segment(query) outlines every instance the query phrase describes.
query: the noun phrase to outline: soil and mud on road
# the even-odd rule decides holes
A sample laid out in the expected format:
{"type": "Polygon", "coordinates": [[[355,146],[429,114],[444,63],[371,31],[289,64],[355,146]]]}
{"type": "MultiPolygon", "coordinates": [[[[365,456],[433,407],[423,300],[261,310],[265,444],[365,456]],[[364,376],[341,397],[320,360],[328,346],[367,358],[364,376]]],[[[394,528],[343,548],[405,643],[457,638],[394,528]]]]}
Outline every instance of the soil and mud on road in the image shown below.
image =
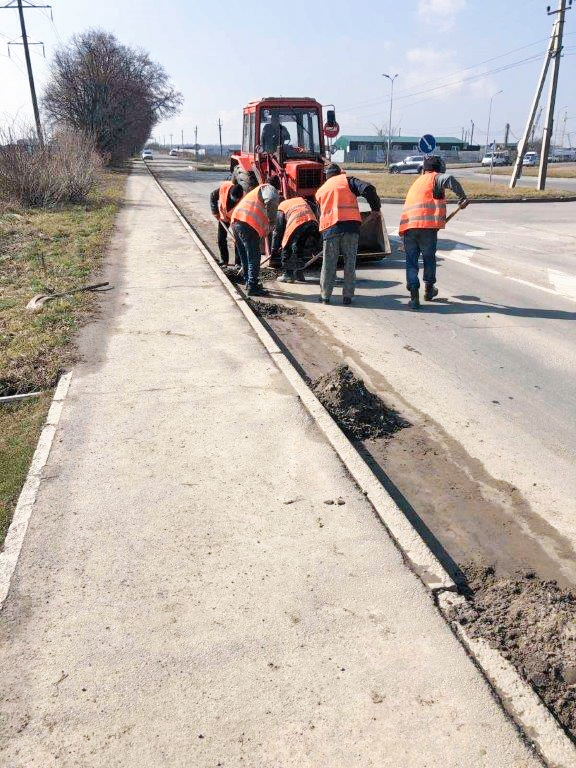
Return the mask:
{"type": "MultiPolygon", "coordinates": [[[[339,343],[327,327],[300,302],[297,309],[279,294],[249,302],[318,397],[468,599],[464,608],[455,610],[452,619],[464,626],[470,635],[484,638],[510,661],[551,710],[571,738],[576,742],[576,583],[560,565],[573,562],[572,546],[558,531],[532,511],[520,492],[511,484],[491,477],[482,465],[427,415],[415,409],[389,384],[381,373],[367,367],[355,350],[339,343]]],[[[215,221],[165,183],[167,192],[213,254],[217,254],[215,221]]],[[[273,292],[274,270],[266,269],[261,278],[273,292]]],[[[311,272],[309,280],[318,280],[318,273],[311,272]]]]}

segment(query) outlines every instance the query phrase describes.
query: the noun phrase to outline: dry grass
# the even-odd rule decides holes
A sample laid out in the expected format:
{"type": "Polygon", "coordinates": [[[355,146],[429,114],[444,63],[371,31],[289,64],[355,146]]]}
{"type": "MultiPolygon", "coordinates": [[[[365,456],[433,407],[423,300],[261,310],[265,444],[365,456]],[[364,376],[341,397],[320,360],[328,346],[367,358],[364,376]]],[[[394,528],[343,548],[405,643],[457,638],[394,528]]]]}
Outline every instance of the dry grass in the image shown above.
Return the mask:
{"type": "MultiPolygon", "coordinates": [[[[551,189],[541,192],[531,189],[518,187],[513,190],[502,184],[492,184],[466,178],[461,182],[470,200],[487,198],[496,199],[518,200],[533,199],[547,199],[559,197],[573,197],[573,192],[551,189]]],[[[400,199],[404,198],[408,189],[415,179],[416,175],[400,175],[384,173],[380,174],[372,174],[367,178],[376,188],[380,196],[385,198],[400,199]]],[[[453,197],[449,192],[447,198],[453,197]]]]}
{"type": "Polygon", "coordinates": [[[60,373],[68,363],[70,353],[67,346],[75,330],[88,313],[94,299],[86,294],[79,294],[47,303],[39,313],[31,313],[24,308],[33,294],[46,292],[46,286],[57,292],[85,284],[96,269],[112,228],[124,187],[125,174],[102,172],[98,191],[92,192],[86,205],[67,205],[49,209],[25,209],[6,206],[0,214],[0,326],[2,333],[0,340],[0,395],[50,388],[54,385],[60,373]]]}
{"type": "MultiPolygon", "coordinates": [[[[576,178],[576,164],[548,164],[547,176],[554,178],[576,178]]],[[[506,176],[510,177],[512,173],[512,167],[499,167],[492,170],[493,175],[506,176]]],[[[522,169],[522,176],[537,177],[539,172],[538,167],[528,167],[524,166],[522,169]]],[[[477,173],[489,174],[489,168],[479,168],[477,173]]]]}
{"type": "MultiPolygon", "coordinates": [[[[55,385],[60,373],[72,363],[74,355],[71,342],[75,331],[89,316],[94,305],[94,296],[81,294],[47,303],[39,313],[30,313],[24,306],[34,294],[43,292],[46,285],[58,291],[87,283],[98,269],[111,233],[124,190],[126,173],[102,172],[97,190],[91,193],[85,206],[68,204],[50,209],[23,209],[0,202],[0,395],[39,390],[49,390],[55,385]]],[[[0,545],[5,534],[50,404],[52,391],[38,397],[15,404],[0,404],[0,545]]]]}

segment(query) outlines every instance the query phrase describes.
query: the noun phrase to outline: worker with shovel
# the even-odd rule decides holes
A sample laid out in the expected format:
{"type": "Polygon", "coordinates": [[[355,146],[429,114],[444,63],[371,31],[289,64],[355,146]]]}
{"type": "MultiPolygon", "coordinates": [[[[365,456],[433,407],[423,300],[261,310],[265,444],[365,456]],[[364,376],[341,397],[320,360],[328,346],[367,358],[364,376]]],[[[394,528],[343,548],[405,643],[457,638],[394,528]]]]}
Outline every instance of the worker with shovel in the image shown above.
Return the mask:
{"type": "Polygon", "coordinates": [[[271,248],[272,260],[277,259],[281,251],[281,259],[283,274],[278,278],[279,282],[293,283],[298,282],[305,282],[304,268],[307,258],[310,242],[316,242],[318,238],[318,224],[315,214],[306,200],[302,197],[293,197],[279,203],[277,220],[273,235],[271,248]]]}
{"type": "Polygon", "coordinates": [[[268,183],[264,183],[247,193],[234,209],[231,218],[231,227],[241,260],[247,287],[247,296],[255,296],[266,295],[267,292],[259,282],[261,255],[261,242],[275,226],[277,214],[279,196],[274,186],[268,183]]]}
{"type": "MultiPolygon", "coordinates": [[[[227,238],[232,213],[234,208],[241,199],[243,195],[243,188],[232,181],[224,181],[210,194],[210,206],[212,215],[214,215],[218,222],[218,246],[220,254],[220,266],[227,266],[229,262],[229,256],[227,238]]],[[[238,267],[241,263],[237,247],[235,262],[238,267]]]]}
{"type": "Polygon", "coordinates": [[[422,256],[424,268],[425,300],[432,301],[438,293],[436,286],[436,254],[438,230],[444,228],[447,220],[446,213],[445,188],[450,190],[459,197],[459,210],[465,208],[468,204],[465,191],[457,180],[450,174],[445,173],[445,164],[440,156],[430,156],[424,160],[422,173],[409,188],[401,215],[399,234],[403,236],[406,264],[406,286],[410,294],[410,306],[414,311],[420,308],[419,256],[422,256]]]}

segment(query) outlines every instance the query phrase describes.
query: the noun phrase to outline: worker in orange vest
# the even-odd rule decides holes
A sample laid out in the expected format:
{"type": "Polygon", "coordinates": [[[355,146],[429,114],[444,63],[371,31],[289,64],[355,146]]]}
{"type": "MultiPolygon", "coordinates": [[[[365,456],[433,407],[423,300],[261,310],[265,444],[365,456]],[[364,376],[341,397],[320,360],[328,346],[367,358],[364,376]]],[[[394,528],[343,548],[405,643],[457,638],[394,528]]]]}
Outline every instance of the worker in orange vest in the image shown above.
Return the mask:
{"type": "Polygon", "coordinates": [[[259,282],[259,278],[261,254],[261,241],[275,227],[279,197],[276,189],[270,184],[266,183],[258,186],[246,194],[234,209],[231,218],[231,226],[242,264],[247,290],[249,296],[267,295],[267,292],[259,282]]]}
{"type": "Polygon", "coordinates": [[[272,260],[281,252],[281,259],[283,274],[277,279],[281,282],[293,283],[296,281],[305,282],[304,268],[306,261],[307,250],[311,241],[316,241],[318,234],[318,224],[315,214],[304,197],[294,197],[280,202],[278,209],[278,215],[271,246],[272,260]]]}
{"type": "Polygon", "coordinates": [[[363,196],[371,206],[373,216],[380,216],[381,203],[374,186],[354,177],[348,177],[337,164],[330,164],[325,171],[327,180],[317,191],[315,196],[320,208],[320,230],[323,242],[323,260],[320,281],[320,301],[329,304],[336,278],[338,259],[342,256],[344,261],[343,305],[350,305],[354,294],[355,282],[355,271],[360,227],[362,219],[356,197],[363,196]]]}
{"type": "Polygon", "coordinates": [[[406,264],[406,286],[411,298],[409,304],[413,310],[418,310],[420,306],[419,257],[422,256],[424,268],[425,300],[432,301],[438,293],[436,286],[436,254],[438,230],[444,228],[446,220],[446,212],[445,189],[449,189],[458,196],[460,208],[465,208],[468,204],[465,191],[457,180],[450,174],[445,174],[445,164],[440,156],[430,156],[424,160],[422,173],[409,188],[401,215],[399,234],[403,236],[406,264]]]}
{"type": "MultiPolygon", "coordinates": [[[[232,212],[234,208],[241,199],[243,195],[243,188],[232,181],[224,181],[210,194],[210,202],[211,212],[218,221],[218,245],[220,256],[220,266],[227,266],[229,262],[229,256],[227,238],[232,212]]],[[[236,249],[236,264],[240,265],[240,260],[237,248],[236,249]]]]}

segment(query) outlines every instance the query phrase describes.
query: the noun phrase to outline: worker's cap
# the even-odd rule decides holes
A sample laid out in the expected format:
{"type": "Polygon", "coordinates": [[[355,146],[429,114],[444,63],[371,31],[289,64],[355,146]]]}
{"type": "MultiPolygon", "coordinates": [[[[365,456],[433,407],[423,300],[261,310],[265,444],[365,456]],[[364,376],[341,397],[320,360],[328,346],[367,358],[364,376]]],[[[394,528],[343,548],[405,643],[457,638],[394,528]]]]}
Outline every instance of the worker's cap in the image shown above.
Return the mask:
{"type": "Polygon", "coordinates": [[[444,161],[440,156],[430,156],[426,157],[423,163],[423,172],[431,171],[441,173],[445,173],[446,167],[444,161]]]}
{"type": "Polygon", "coordinates": [[[326,169],[325,172],[326,178],[329,178],[335,175],[341,174],[341,170],[340,166],[335,163],[331,163],[326,169]]]}
{"type": "Polygon", "coordinates": [[[244,192],[242,186],[238,184],[234,184],[230,189],[230,197],[232,201],[237,202],[243,197],[244,192]]]}

